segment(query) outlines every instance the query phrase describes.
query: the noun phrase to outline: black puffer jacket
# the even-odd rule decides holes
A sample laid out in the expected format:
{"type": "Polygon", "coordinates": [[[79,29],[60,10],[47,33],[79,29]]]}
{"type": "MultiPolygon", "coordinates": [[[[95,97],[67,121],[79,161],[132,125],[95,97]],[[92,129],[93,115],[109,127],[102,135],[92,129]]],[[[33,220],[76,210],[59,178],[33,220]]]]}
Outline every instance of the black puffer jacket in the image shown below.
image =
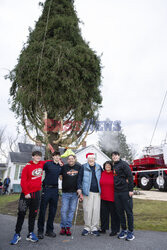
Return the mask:
{"type": "Polygon", "coordinates": [[[130,168],[128,164],[120,159],[119,161],[114,163],[113,167],[114,181],[114,188],[115,192],[120,192],[133,191],[133,176],[130,168]]]}

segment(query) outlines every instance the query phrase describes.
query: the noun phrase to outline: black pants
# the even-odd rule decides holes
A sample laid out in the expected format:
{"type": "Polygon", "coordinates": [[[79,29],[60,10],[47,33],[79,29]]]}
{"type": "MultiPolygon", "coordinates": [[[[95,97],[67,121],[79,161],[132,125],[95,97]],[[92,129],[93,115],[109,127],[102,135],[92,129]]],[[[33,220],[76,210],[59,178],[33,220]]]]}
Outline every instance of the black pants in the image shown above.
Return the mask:
{"type": "Polygon", "coordinates": [[[111,201],[101,200],[101,229],[104,230],[109,229],[109,216],[111,216],[111,231],[114,232],[119,232],[120,228],[120,220],[118,215],[116,211],[115,203],[111,201]]]}
{"type": "Polygon", "coordinates": [[[129,192],[115,192],[115,202],[116,208],[118,212],[120,219],[122,230],[126,230],[127,229],[125,213],[126,213],[128,225],[128,230],[132,232],[133,232],[134,227],[133,222],[133,202],[132,197],[129,197],[129,192]]]}
{"type": "Polygon", "coordinates": [[[4,194],[9,193],[8,189],[9,185],[5,185],[4,188],[4,194]]]}
{"type": "Polygon", "coordinates": [[[22,192],[21,194],[19,202],[18,211],[18,215],[17,219],[16,228],[15,230],[18,235],[21,231],[24,220],[26,213],[26,212],[29,207],[29,213],[28,226],[29,234],[31,231],[32,233],[34,229],[35,219],[38,211],[40,200],[40,191],[38,191],[34,193],[31,193],[31,197],[30,199],[26,199],[24,194],[22,192]]]}
{"type": "Polygon", "coordinates": [[[104,204],[104,200],[101,199],[100,215],[101,225],[101,230],[108,230],[109,228],[109,212],[107,208],[104,204]]]}
{"type": "Polygon", "coordinates": [[[49,205],[49,210],[47,223],[46,230],[48,232],[52,232],[54,228],[53,225],[54,220],[57,208],[57,204],[59,196],[58,193],[58,188],[44,188],[42,192],[41,200],[40,209],[38,220],[38,231],[43,233],[44,230],[45,216],[46,211],[48,203],[49,205]]]}

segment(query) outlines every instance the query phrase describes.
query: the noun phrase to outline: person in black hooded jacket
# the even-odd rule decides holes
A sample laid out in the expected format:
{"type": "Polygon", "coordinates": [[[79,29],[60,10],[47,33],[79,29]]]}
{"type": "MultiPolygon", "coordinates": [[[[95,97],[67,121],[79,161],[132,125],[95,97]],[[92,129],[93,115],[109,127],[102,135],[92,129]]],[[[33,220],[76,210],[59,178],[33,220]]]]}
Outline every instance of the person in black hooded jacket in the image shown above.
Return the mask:
{"type": "Polygon", "coordinates": [[[114,151],[116,152],[112,152],[113,169],[114,179],[114,195],[116,208],[120,218],[121,226],[122,230],[118,236],[119,239],[124,238],[126,238],[126,240],[133,240],[135,237],[133,233],[134,226],[133,211],[133,202],[132,198],[133,194],[133,176],[130,168],[128,164],[124,161],[120,159],[120,155],[119,152],[114,151]],[[128,232],[127,229],[126,220],[125,213],[127,217],[128,228],[128,232]]]}

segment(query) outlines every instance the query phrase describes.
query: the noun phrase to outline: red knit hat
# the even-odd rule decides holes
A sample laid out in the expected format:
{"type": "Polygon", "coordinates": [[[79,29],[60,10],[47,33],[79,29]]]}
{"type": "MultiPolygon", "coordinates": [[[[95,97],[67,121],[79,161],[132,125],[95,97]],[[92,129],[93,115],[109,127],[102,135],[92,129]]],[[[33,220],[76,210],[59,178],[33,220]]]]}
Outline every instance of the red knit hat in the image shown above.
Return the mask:
{"type": "Polygon", "coordinates": [[[91,158],[95,158],[95,154],[93,153],[87,153],[86,156],[87,159],[93,157],[91,158]]]}

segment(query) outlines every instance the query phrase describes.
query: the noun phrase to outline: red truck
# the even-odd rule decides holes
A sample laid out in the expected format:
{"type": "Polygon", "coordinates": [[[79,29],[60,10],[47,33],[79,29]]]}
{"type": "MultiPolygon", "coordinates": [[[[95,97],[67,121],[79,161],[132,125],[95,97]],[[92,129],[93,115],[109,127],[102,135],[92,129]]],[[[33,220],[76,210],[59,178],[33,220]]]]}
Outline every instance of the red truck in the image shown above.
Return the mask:
{"type": "Polygon", "coordinates": [[[132,162],[134,163],[130,165],[134,180],[134,185],[144,190],[149,190],[153,187],[160,190],[161,191],[167,191],[167,144],[162,145],[164,146],[158,147],[147,147],[144,151],[144,157],[140,159],[137,159],[132,162]]]}

